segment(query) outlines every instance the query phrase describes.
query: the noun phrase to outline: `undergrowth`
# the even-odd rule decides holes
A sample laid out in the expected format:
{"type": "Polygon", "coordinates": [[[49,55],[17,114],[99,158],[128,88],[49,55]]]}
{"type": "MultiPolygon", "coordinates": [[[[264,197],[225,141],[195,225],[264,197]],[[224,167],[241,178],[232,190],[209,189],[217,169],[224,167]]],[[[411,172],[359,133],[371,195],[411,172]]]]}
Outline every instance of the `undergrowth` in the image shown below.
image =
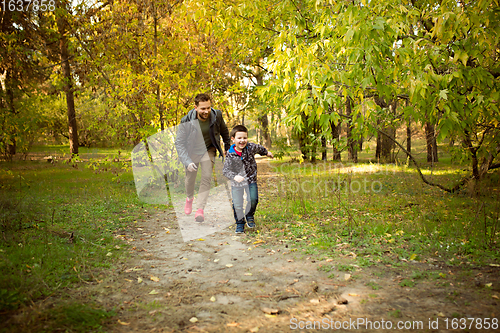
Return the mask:
{"type": "MultiPolygon", "coordinates": [[[[84,162],[76,159],[51,163],[43,160],[0,163],[0,272],[0,312],[4,317],[3,323],[7,324],[9,314],[22,310],[35,301],[63,295],[66,288],[95,282],[105,276],[107,270],[112,269],[117,262],[125,257],[125,245],[113,235],[135,223],[148,207],[138,201],[131,171],[123,168],[124,163],[115,163],[111,157],[102,164],[96,164],[95,159],[90,162],[84,162]]],[[[113,309],[105,309],[93,304],[82,304],[69,302],[38,316],[46,320],[43,330],[63,329],[67,331],[85,331],[98,329],[102,323],[114,315],[113,309]]]]}

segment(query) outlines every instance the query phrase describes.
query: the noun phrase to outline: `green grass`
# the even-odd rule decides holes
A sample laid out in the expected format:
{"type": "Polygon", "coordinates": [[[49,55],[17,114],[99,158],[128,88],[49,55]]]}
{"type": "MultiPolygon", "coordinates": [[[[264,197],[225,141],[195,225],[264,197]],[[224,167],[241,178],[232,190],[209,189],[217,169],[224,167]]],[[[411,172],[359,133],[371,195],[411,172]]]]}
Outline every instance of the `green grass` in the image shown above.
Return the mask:
{"type": "MultiPolygon", "coordinates": [[[[368,158],[374,154],[373,148],[370,152],[361,152],[359,164],[331,162],[297,163],[297,154],[284,159],[271,161],[271,170],[276,176],[266,179],[259,188],[261,198],[257,214],[266,221],[264,229],[292,248],[305,249],[309,253],[317,253],[307,248],[319,249],[318,256],[349,255],[355,253],[358,266],[371,266],[379,263],[399,266],[411,261],[422,261],[429,257],[440,257],[448,263],[455,265],[484,265],[500,261],[500,170],[490,172],[481,185],[482,195],[474,197],[468,194],[467,188],[458,193],[451,194],[423,183],[414,168],[404,165],[387,165],[370,162],[368,158]],[[272,200],[278,196],[282,200],[272,200]]],[[[431,166],[424,162],[425,154],[416,154],[422,163],[422,171],[431,181],[451,187],[466,174],[466,166],[452,161],[451,156],[441,147],[440,162],[431,166]]],[[[422,149],[423,145],[417,141],[415,151],[422,149]]]]}
{"type": "MultiPolygon", "coordinates": [[[[109,159],[89,169],[89,162],[57,162],[52,164],[42,160],[32,161],[0,162],[0,227],[2,234],[0,241],[0,311],[6,313],[25,307],[40,299],[44,299],[50,296],[57,297],[67,288],[101,279],[119,260],[124,258],[126,246],[113,236],[120,230],[127,228],[140,218],[146,206],[138,201],[132,174],[121,161],[109,163],[109,159]]],[[[112,309],[104,309],[92,304],[76,304],[68,303],[50,311],[46,318],[55,328],[70,331],[86,331],[99,328],[101,322],[114,315],[112,309]]],[[[58,152],[58,147],[48,148],[58,152]]]]}

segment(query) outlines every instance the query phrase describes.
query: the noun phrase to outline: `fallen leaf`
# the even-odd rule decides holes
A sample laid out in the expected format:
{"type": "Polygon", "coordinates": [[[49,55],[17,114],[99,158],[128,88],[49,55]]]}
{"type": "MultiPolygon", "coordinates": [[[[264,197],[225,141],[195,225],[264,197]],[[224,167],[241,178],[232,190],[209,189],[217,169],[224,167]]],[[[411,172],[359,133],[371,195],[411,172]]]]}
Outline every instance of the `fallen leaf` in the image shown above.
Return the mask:
{"type": "Polygon", "coordinates": [[[279,313],[279,309],[275,309],[264,307],[260,309],[262,310],[262,311],[267,314],[277,314],[279,313]]]}
{"type": "Polygon", "coordinates": [[[327,261],[325,262],[331,262],[334,260],[330,258],[325,260],[327,261]]]}
{"type": "Polygon", "coordinates": [[[259,331],[259,327],[255,327],[253,329],[252,327],[249,331],[252,333],[255,333],[259,331]]]}
{"type": "Polygon", "coordinates": [[[294,260],[290,259],[286,260],[289,262],[294,262],[294,260]]]}
{"type": "Polygon", "coordinates": [[[130,323],[124,322],[123,322],[118,319],[118,323],[122,325],[126,325],[124,326],[130,325],[130,323]]]}
{"type": "Polygon", "coordinates": [[[415,260],[416,259],[418,255],[414,253],[414,254],[411,255],[409,259],[411,260],[415,260]]]}
{"type": "Polygon", "coordinates": [[[155,282],[159,282],[160,280],[158,277],[152,276],[151,275],[150,279],[155,282]]]}
{"type": "Polygon", "coordinates": [[[484,285],[487,287],[491,287],[492,285],[492,283],[488,283],[484,285]]]}
{"type": "Polygon", "coordinates": [[[361,295],[359,295],[354,293],[350,293],[347,295],[351,296],[355,296],[356,297],[361,295]]]}
{"type": "Polygon", "coordinates": [[[148,294],[153,295],[155,295],[159,293],[155,290],[153,290],[148,294]]]}
{"type": "Polygon", "coordinates": [[[492,298],[497,299],[499,299],[499,297],[495,295],[492,295],[492,298]]]}
{"type": "Polygon", "coordinates": [[[215,263],[219,261],[219,259],[214,259],[214,261],[215,263]]]}
{"type": "Polygon", "coordinates": [[[216,300],[216,299],[213,295],[210,299],[211,302],[215,302],[216,300]]]}
{"type": "Polygon", "coordinates": [[[252,273],[246,273],[243,275],[248,276],[252,276],[252,273]]]}
{"type": "Polygon", "coordinates": [[[226,264],[226,267],[231,268],[229,267],[233,267],[233,265],[231,264],[226,264]]]}
{"type": "Polygon", "coordinates": [[[275,318],[276,316],[277,315],[270,314],[266,314],[264,315],[268,318],[275,318]]]}
{"type": "Polygon", "coordinates": [[[315,304],[319,304],[320,302],[320,300],[318,299],[312,299],[311,298],[310,303],[315,304]]]}
{"type": "Polygon", "coordinates": [[[154,315],[159,311],[157,310],[151,310],[153,311],[149,311],[149,315],[153,316],[154,315]]]}
{"type": "Polygon", "coordinates": [[[500,267],[500,265],[496,264],[491,264],[488,266],[495,267],[500,267]]]}
{"type": "Polygon", "coordinates": [[[349,281],[351,278],[351,274],[345,274],[344,276],[344,280],[347,281],[349,281]]]}
{"type": "Polygon", "coordinates": [[[192,317],[189,321],[192,323],[194,323],[198,322],[198,319],[196,317],[192,317]]]}
{"type": "Polygon", "coordinates": [[[445,315],[441,312],[440,311],[437,315],[440,317],[445,317],[445,315]]]}
{"type": "Polygon", "coordinates": [[[124,280],[128,282],[134,282],[132,280],[126,279],[124,280]]]}
{"type": "Polygon", "coordinates": [[[225,324],[229,327],[236,327],[240,325],[240,323],[233,322],[231,323],[230,323],[225,324]]]}
{"type": "Polygon", "coordinates": [[[112,256],[112,254],[113,253],[109,252],[105,255],[108,256],[112,256]]]}
{"type": "Polygon", "coordinates": [[[252,243],[255,245],[256,244],[264,243],[264,241],[262,240],[258,240],[252,243]]]}
{"type": "Polygon", "coordinates": [[[205,241],[205,239],[201,238],[199,238],[198,241],[205,241]]]}
{"type": "Polygon", "coordinates": [[[144,280],[140,277],[138,277],[137,280],[138,283],[142,283],[143,281],[144,280]]]}

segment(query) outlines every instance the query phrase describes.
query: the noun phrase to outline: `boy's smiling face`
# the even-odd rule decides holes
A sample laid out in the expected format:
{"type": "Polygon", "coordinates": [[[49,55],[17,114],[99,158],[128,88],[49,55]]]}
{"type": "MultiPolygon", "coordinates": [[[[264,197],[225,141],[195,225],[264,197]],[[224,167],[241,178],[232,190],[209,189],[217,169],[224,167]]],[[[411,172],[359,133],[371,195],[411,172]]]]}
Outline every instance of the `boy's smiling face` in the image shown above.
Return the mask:
{"type": "Polygon", "coordinates": [[[246,146],[248,141],[248,134],[245,132],[236,132],[232,140],[235,145],[235,148],[236,150],[241,152],[246,146]]]}

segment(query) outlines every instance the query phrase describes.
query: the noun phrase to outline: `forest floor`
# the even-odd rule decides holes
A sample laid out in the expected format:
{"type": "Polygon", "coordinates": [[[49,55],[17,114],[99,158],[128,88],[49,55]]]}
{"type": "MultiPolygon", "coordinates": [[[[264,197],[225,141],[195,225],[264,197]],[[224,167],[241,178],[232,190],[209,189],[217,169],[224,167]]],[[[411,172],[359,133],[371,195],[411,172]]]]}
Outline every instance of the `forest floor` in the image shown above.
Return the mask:
{"type": "MultiPolygon", "coordinates": [[[[269,332],[351,330],[366,332],[383,332],[406,331],[412,332],[498,331],[500,312],[499,266],[495,264],[487,266],[449,265],[439,255],[422,258],[417,261],[403,259],[398,262],[379,262],[367,267],[356,265],[356,249],[347,243],[338,244],[345,254],[315,255],[290,246],[268,233],[259,231],[261,221],[257,220],[257,231],[236,236],[232,223],[221,231],[187,240],[175,211],[159,209],[114,236],[129,244],[128,257],[104,275],[96,276],[94,281],[66,290],[68,298],[85,302],[91,301],[107,309],[113,309],[116,314],[107,321],[103,329],[109,332],[269,332]]],[[[32,311],[54,307],[59,299],[50,297],[33,305],[32,311]]],[[[269,171],[259,164],[260,177],[269,171]]],[[[17,320],[22,332],[22,313],[17,320]]],[[[210,223],[210,212],[203,224],[210,223]]],[[[193,214],[182,219],[195,219],[193,214]]]]}
{"type": "MultiPolygon", "coordinates": [[[[276,332],[297,331],[360,330],[365,332],[386,331],[444,332],[496,330],[500,313],[500,290],[498,285],[500,269],[497,265],[483,267],[449,266],[439,256],[390,264],[379,263],[369,267],[354,266],[356,248],[348,255],[326,257],[306,254],[290,250],[287,245],[269,235],[256,232],[240,235],[234,234],[234,225],[202,238],[183,241],[175,211],[159,211],[125,233],[116,236],[131,244],[130,260],[101,280],[99,284],[75,290],[75,297],[91,297],[109,308],[114,306],[118,313],[115,325],[108,328],[114,332],[142,331],[147,332],[276,332]],[[346,272],[345,267],[354,268],[346,272]]],[[[267,172],[266,168],[259,164],[260,172],[267,172]]],[[[349,244],[345,243],[339,246],[349,249],[349,244]]]]}

